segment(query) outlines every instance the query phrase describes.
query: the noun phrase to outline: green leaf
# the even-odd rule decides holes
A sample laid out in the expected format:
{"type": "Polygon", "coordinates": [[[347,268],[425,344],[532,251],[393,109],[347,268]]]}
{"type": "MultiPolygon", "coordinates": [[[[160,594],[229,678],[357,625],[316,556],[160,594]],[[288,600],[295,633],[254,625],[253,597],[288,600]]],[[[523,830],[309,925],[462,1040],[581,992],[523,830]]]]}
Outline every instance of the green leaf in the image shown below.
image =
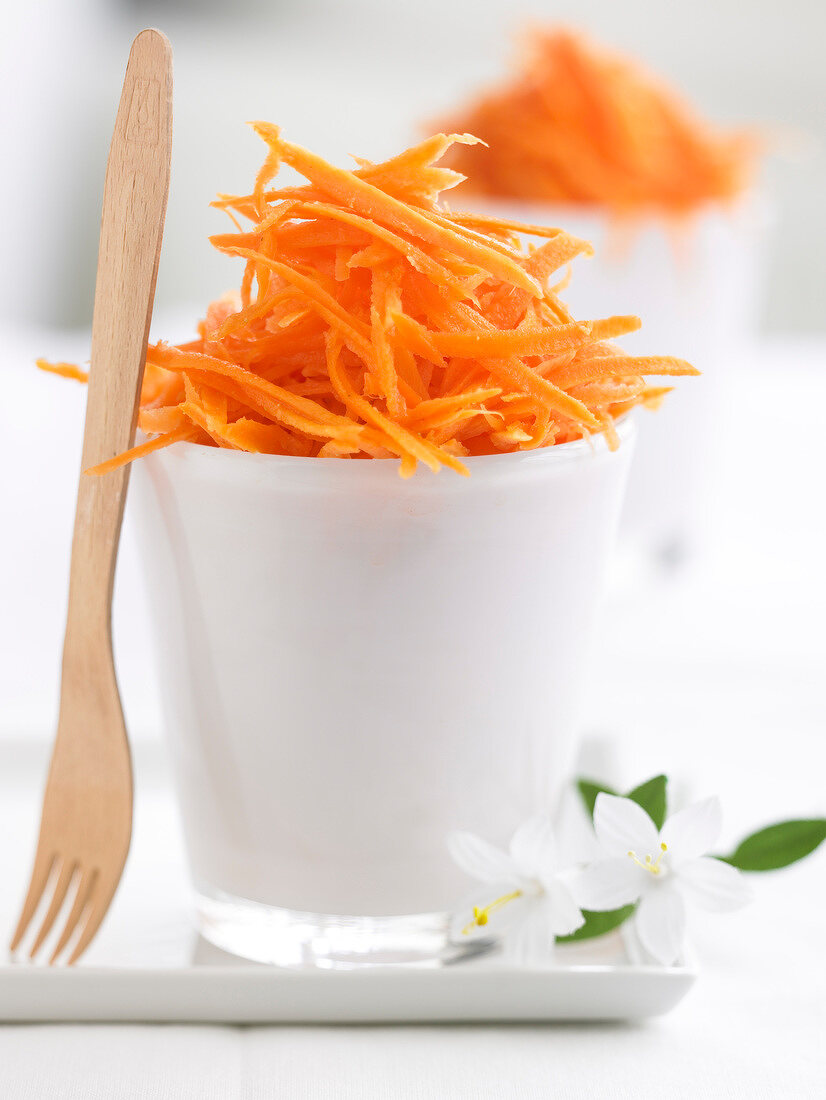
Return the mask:
{"type": "Polygon", "coordinates": [[[627,797],[635,802],[647,812],[654,822],[658,830],[662,828],[666,816],[667,796],[667,777],[663,775],[658,775],[638,786],[628,793],[627,797]]]}
{"type": "MultiPolygon", "coordinates": [[[[666,813],[666,798],[667,778],[663,775],[659,775],[632,789],[625,797],[634,801],[646,811],[655,823],[658,829],[662,827],[666,813]]],[[[615,790],[607,786],[585,779],[578,779],[577,786],[584,803],[592,819],[597,796],[601,793],[618,794],[615,790]]]]}
{"type": "Polygon", "coordinates": [[[636,907],[633,903],[615,910],[598,912],[583,910],[585,923],[571,935],[556,937],[556,942],[561,943],[575,942],[598,937],[616,929],[632,915],[636,907]]]}
{"type": "Polygon", "coordinates": [[[593,817],[595,802],[599,793],[606,793],[615,795],[617,792],[611,788],[585,779],[578,779],[577,784],[579,792],[591,817],[593,817]]]}
{"type": "Polygon", "coordinates": [[[826,839],[826,818],[783,821],[762,829],[745,838],[732,855],[717,857],[743,871],[761,872],[783,868],[809,855],[826,839]]]}

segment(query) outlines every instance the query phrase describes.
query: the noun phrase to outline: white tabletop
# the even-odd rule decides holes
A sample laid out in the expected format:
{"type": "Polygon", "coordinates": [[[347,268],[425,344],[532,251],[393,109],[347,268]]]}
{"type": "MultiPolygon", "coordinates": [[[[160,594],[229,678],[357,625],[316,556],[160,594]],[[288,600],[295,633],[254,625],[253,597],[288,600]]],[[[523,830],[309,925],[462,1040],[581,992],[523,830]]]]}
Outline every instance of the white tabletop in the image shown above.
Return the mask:
{"type": "MultiPolygon", "coordinates": [[[[823,854],[785,872],[754,878],[757,900],[747,911],[697,922],[691,933],[702,976],[673,1014],[641,1026],[274,1027],[8,1026],[0,1029],[0,1094],[16,1100],[303,1097],[450,1098],[685,1097],[821,1097],[826,1074],[822,1040],[826,1001],[823,937],[823,854]]],[[[683,795],[720,793],[729,841],[770,820],[824,813],[823,789],[826,554],[821,426],[826,400],[826,349],[821,345],[777,345],[753,355],[729,404],[722,463],[708,495],[709,521],[705,552],[680,578],[650,579],[645,588],[621,585],[610,599],[591,676],[587,715],[593,769],[608,770],[621,786],[663,770],[675,776],[683,795]]],[[[4,378],[11,396],[0,415],[0,513],[7,520],[0,545],[1,737],[28,733],[34,745],[46,743],[52,719],[83,394],[30,372],[26,361],[40,350],[66,357],[76,352],[65,337],[9,333],[3,343],[4,378]]],[[[138,741],[156,736],[157,704],[146,679],[146,642],[129,545],[120,574],[118,652],[126,703],[138,741]]],[[[0,866],[11,845],[30,844],[38,791],[31,791],[24,835],[0,837],[0,866]]],[[[124,883],[124,897],[138,888],[151,906],[152,882],[124,883]]],[[[117,903],[100,936],[117,932],[117,903]]],[[[18,893],[23,883],[6,881],[5,889],[18,893]]]]}

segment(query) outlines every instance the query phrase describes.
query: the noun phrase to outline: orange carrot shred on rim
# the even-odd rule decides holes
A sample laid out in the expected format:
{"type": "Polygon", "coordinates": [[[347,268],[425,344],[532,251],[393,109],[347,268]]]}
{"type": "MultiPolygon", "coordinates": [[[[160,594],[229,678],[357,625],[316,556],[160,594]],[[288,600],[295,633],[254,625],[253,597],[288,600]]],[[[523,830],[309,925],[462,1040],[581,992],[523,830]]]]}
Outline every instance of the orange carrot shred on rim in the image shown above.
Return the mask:
{"type": "Polygon", "coordinates": [[[123,453],[86,470],[84,473],[95,476],[101,476],[111,472],[137,459],[176,442],[194,439],[201,433],[191,425],[188,425],[160,435],[134,447],[123,453]]]}
{"type": "MultiPolygon", "coordinates": [[[[628,356],[608,341],[638,328],[636,316],[575,319],[549,283],[560,268],[591,248],[558,228],[533,227],[488,216],[453,213],[438,201],[439,191],[458,182],[455,173],[439,166],[439,159],[452,147],[472,148],[475,138],[438,134],[378,165],[359,160],[355,171],[336,168],[312,153],[284,141],[277,127],[259,122],[254,127],[267,144],[266,158],[249,195],[220,197],[216,205],[238,216],[236,231],[212,237],[216,249],[243,262],[239,289],[212,302],[191,341],[148,345],[138,424],[152,438],[86,472],[100,475],[180,441],[247,452],[331,459],[397,459],[402,478],[411,476],[419,465],[468,475],[465,457],[549,447],[601,432],[613,448],[618,442],[614,421],[635,405],[655,406],[667,389],[646,385],[646,376],[696,373],[688,363],[667,356],[628,356]],[[283,189],[272,185],[283,163],[303,174],[308,183],[283,189]],[[523,245],[521,234],[536,237],[538,246],[523,245]]],[[[40,368],[85,382],[89,374],[72,364],[37,361],[40,368]]]]}

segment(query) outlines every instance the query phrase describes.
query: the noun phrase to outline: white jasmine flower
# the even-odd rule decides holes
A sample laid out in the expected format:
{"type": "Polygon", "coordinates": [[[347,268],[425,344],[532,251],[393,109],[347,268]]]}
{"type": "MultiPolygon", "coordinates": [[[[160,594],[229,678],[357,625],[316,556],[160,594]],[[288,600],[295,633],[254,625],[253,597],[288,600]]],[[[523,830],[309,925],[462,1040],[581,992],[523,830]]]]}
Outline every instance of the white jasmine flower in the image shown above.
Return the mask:
{"type": "Polygon", "coordinates": [[[509,951],[523,962],[540,959],[552,952],[555,935],[569,935],[583,924],[584,918],[574,899],[569,882],[572,871],[564,862],[553,824],[548,816],[537,815],[524,822],[515,832],[506,852],[468,831],[449,834],[448,845],[452,857],[459,867],[483,885],[468,898],[453,918],[450,935],[456,943],[470,938],[497,938],[507,933],[509,951]]]}
{"type": "Polygon", "coordinates": [[[609,910],[640,901],[635,917],[636,932],[644,949],[663,965],[673,965],[679,954],[684,938],[687,903],[716,912],[735,910],[750,900],[751,892],[738,869],[706,854],[719,838],[722,823],[719,799],[710,798],[690,806],[670,816],[659,832],[649,815],[631,799],[600,793],[595,803],[594,824],[604,857],[586,868],[573,885],[576,899],[584,909],[599,911],[609,910]]]}

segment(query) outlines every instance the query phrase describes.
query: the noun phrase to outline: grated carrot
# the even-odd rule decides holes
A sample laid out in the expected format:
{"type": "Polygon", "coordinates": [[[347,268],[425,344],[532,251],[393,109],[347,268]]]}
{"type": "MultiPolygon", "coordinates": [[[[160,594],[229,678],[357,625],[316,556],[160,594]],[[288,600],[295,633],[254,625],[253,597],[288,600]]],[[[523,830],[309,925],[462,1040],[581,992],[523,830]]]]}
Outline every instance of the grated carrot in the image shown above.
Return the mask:
{"type": "Polygon", "coordinates": [[[44,359],[36,359],[36,366],[43,371],[83,383],[88,382],[89,372],[74,364],[62,362],[54,363],[50,363],[44,359]]]}
{"type": "Polygon", "coordinates": [[[646,207],[679,214],[707,200],[729,200],[749,186],[759,146],[754,136],[744,132],[720,133],[696,116],[664,83],[645,71],[635,60],[620,56],[567,29],[539,28],[530,31],[511,77],[438,123],[440,128],[473,130],[485,143],[453,148],[448,164],[469,178],[461,190],[489,196],[542,202],[599,205],[627,215],[646,207]]]}
{"type": "MultiPolygon", "coordinates": [[[[561,230],[450,211],[438,202],[439,191],[461,178],[436,163],[456,143],[472,149],[472,137],[438,134],[380,165],[361,161],[356,171],[341,170],[282,138],[277,126],[254,124],[268,148],[250,195],[220,197],[215,205],[232,215],[237,230],[211,238],[216,248],[245,262],[239,290],[210,304],[196,338],[176,346],[149,344],[139,418],[140,428],[154,438],[87,472],[101,474],[179,440],[251,452],[353,459],[397,457],[402,477],[413,475],[418,463],[468,474],[464,457],[550,446],[601,431],[615,447],[614,417],[636,404],[656,404],[666,390],[645,386],[645,376],[697,373],[682,359],[626,356],[606,341],[639,327],[638,318],[622,316],[576,321],[547,282],[557,270],[591,247],[561,230]],[[304,174],[308,184],[278,189],[269,185],[284,163],[304,174]],[[533,235],[543,243],[525,250],[520,235],[533,235]]],[[[69,364],[37,362],[43,369],[83,381],[87,373],[69,364]]]]}

